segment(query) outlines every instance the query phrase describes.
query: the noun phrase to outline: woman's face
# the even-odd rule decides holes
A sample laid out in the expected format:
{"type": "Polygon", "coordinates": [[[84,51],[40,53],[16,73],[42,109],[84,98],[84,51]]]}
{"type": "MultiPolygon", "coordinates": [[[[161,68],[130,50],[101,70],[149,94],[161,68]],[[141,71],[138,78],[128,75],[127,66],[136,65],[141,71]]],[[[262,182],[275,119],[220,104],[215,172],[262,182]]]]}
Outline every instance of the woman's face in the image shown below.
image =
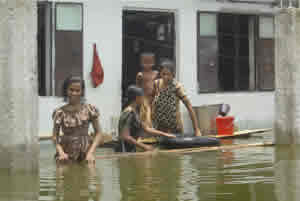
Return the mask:
{"type": "Polygon", "coordinates": [[[67,90],[67,94],[69,99],[69,102],[74,104],[75,103],[80,103],[80,99],[82,94],[82,88],[80,83],[78,82],[74,82],[70,84],[67,90]]]}
{"type": "Polygon", "coordinates": [[[172,81],[173,80],[173,76],[172,72],[170,72],[167,68],[163,67],[161,71],[160,75],[164,82],[164,83],[168,83],[172,81]]]}

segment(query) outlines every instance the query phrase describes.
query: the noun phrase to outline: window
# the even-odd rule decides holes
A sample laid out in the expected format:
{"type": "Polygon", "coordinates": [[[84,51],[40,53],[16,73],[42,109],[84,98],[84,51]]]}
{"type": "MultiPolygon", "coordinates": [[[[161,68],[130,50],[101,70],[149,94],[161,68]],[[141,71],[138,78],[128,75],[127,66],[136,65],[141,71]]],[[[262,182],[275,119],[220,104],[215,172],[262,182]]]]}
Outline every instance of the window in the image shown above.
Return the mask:
{"type": "Polygon", "coordinates": [[[200,93],[243,91],[266,90],[274,90],[274,24],[273,17],[246,15],[223,13],[198,13],[198,84],[200,93]]]}
{"type": "Polygon", "coordinates": [[[83,13],[82,4],[78,3],[62,3],[38,2],[38,50],[39,92],[39,96],[62,96],[62,85],[64,80],[71,75],[82,76],[83,56],[83,13]]]}
{"type": "Polygon", "coordinates": [[[259,34],[260,38],[267,39],[272,39],[274,36],[274,22],[273,17],[259,17],[259,34]]]}
{"type": "Polygon", "coordinates": [[[257,40],[257,53],[256,58],[257,62],[257,88],[260,90],[274,90],[275,75],[274,64],[274,53],[275,55],[274,48],[274,21],[273,17],[267,16],[260,16],[258,20],[259,20],[259,36],[257,40]]]}
{"type": "Polygon", "coordinates": [[[208,13],[204,13],[199,15],[201,15],[201,17],[199,19],[200,33],[198,33],[202,36],[215,36],[217,35],[216,16],[217,18],[216,14],[208,13]]]}
{"type": "Polygon", "coordinates": [[[80,4],[58,4],[56,8],[56,29],[60,31],[81,31],[82,29],[82,8],[80,4]]]}
{"type": "Polygon", "coordinates": [[[218,51],[217,28],[217,13],[198,13],[198,66],[199,66],[197,75],[198,81],[199,87],[199,91],[204,92],[209,92],[216,91],[218,88],[218,58],[217,60],[218,55],[218,51]],[[201,79],[201,84],[199,81],[201,79]]]}

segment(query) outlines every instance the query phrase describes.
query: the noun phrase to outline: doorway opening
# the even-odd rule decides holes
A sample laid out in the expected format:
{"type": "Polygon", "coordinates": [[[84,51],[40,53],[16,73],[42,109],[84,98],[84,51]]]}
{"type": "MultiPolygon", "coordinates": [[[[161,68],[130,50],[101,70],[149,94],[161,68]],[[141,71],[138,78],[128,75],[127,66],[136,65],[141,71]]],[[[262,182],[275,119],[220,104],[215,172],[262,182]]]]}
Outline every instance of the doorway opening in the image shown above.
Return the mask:
{"type": "Polygon", "coordinates": [[[144,52],[151,52],[155,54],[156,62],[154,70],[158,70],[158,64],[162,58],[167,58],[172,59],[175,63],[175,32],[174,13],[170,12],[161,12],[139,11],[127,10],[123,12],[123,40],[122,63],[122,109],[127,101],[126,90],[129,85],[135,84],[136,78],[137,73],[141,71],[140,62],[140,54],[144,52]]]}

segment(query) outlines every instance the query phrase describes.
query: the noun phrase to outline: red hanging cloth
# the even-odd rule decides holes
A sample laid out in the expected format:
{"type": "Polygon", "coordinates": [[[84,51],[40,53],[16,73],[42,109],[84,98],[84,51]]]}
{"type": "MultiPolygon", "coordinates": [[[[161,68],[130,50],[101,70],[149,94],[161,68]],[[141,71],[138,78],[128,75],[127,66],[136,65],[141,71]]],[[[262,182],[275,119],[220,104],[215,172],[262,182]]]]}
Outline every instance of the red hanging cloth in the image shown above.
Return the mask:
{"type": "Polygon", "coordinates": [[[104,71],[96,48],[96,44],[94,44],[94,50],[93,61],[93,65],[91,75],[93,84],[95,88],[99,85],[103,83],[104,77],[104,71]]]}

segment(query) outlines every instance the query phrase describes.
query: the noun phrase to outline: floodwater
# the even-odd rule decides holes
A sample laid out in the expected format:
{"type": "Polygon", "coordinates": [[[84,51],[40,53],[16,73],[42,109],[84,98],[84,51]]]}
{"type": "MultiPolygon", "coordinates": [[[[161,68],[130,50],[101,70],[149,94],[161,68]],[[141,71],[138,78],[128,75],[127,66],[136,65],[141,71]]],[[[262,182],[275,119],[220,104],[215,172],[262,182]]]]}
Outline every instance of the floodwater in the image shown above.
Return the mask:
{"type": "MultiPolygon", "coordinates": [[[[40,165],[40,173],[39,177],[19,175],[11,175],[8,183],[2,179],[0,183],[2,192],[5,188],[5,193],[0,194],[0,201],[20,200],[59,201],[178,201],[216,201],[289,201],[297,200],[300,183],[300,164],[296,159],[300,152],[297,148],[283,147],[260,147],[239,149],[231,151],[217,151],[187,154],[164,153],[151,156],[147,156],[100,159],[96,160],[96,167],[91,169],[85,166],[76,165],[57,169],[53,159],[55,148],[50,142],[41,142],[40,165]]],[[[228,144],[251,143],[266,141],[272,141],[272,133],[259,134],[247,139],[229,140],[222,142],[228,144]]],[[[111,154],[112,150],[108,149],[98,149],[96,155],[111,154]]]]}

